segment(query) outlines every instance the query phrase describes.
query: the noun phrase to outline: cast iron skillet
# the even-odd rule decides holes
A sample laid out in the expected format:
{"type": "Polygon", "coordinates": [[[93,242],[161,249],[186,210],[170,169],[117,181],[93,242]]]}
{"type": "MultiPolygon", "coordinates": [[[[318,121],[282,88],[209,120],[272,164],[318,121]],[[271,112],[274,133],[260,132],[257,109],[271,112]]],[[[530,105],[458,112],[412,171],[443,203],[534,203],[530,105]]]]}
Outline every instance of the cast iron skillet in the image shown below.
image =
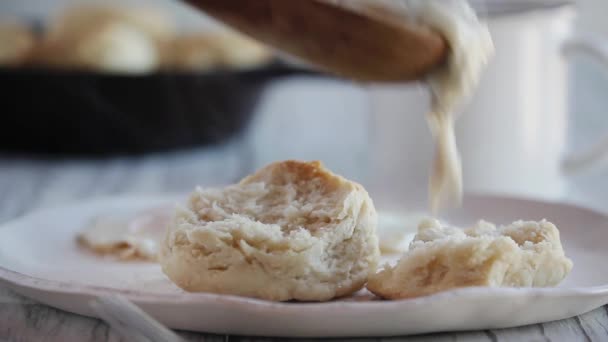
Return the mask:
{"type": "Polygon", "coordinates": [[[0,92],[2,120],[0,127],[0,152],[51,155],[103,156],[121,154],[133,154],[220,143],[236,135],[247,126],[265,87],[275,79],[288,76],[315,73],[278,63],[273,63],[261,68],[247,71],[218,70],[208,73],[158,73],[147,75],[115,75],[90,72],[37,69],[0,69],[0,92]]]}

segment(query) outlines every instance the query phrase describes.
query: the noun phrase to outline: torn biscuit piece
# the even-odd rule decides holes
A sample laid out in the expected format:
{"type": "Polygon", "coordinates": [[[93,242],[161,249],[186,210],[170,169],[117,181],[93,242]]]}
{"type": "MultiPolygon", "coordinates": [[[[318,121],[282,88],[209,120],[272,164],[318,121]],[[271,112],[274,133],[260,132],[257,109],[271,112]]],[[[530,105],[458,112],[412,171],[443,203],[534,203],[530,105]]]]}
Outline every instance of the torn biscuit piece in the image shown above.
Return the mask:
{"type": "Polygon", "coordinates": [[[510,225],[497,228],[494,224],[482,221],[468,230],[444,226],[437,220],[425,220],[420,224],[418,233],[407,252],[395,266],[388,266],[370,278],[367,288],[376,295],[388,299],[403,299],[424,296],[452,289],[467,287],[548,287],[558,285],[571,270],[573,265],[572,261],[565,256],[558,229],[549,221],[531,222],[518,221],[510,225]]]}
{"type": "Polygon", "coordinates": [[[95,217],[86,228],[77,235],[77,242],[83,247],[98,255],[117,259],[123,261],[144,261],[157,262],[160,243],[164,237],[166,227],[170,219],[170,212],[165,208],[156,208],[139,213],[133,217],[95,217]]]}

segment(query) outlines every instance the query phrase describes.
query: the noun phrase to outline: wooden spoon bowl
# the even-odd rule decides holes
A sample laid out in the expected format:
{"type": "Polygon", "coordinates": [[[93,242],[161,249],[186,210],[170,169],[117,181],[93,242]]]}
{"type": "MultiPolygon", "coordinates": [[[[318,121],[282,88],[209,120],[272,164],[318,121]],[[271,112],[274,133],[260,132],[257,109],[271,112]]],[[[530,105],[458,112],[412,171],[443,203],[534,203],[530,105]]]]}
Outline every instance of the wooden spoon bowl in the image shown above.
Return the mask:
{"type": "Polygon", "coordinates": [[[378,20],[377,16],[368,15],[350,10],[321,1],[309,0],[183,0],[230,26],[258,40],[310,63],[326,71],[344,77],[366,82],[392,82],[416,80],[424,77],[433,69],[445,61],[448,49],[447,43],[437,32],[413,23],[378,20]]]}

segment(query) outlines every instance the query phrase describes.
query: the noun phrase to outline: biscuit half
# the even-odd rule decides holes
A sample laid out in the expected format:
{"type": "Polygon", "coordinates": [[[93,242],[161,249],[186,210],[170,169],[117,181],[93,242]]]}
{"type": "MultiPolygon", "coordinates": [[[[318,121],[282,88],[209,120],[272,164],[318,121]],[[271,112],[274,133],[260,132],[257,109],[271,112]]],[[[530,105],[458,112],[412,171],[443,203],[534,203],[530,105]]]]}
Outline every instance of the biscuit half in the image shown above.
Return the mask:
{"type": "Polygon", "coordinates": [[[197,189],[191,196],[185,208],[178,209],[167,233],[161,252],[161,262],[164,273],[176,284],[187,291],[237,295],[276,301],[298,300],[303,301],[324,301],[351,294],[362,288],[370,275],[375,272],[380,256],[376,232],[377,216],[372,200],[362,186],[332,173],[317,162],[286,161],[273,164],[244,179],[238,184],[222,189],[197,189]]]}

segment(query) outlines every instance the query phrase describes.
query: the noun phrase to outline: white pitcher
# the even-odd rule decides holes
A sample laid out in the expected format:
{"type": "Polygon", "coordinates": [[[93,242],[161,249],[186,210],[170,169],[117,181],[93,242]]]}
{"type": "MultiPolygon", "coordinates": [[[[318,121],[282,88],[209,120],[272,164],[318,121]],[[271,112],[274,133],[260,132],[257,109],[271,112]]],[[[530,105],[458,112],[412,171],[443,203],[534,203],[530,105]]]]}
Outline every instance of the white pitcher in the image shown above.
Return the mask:
{"type": "MultiPolygon", "coordinates": [[[[568,56],[577,53],[587,54],[608,66],[608,42],[596,37],[575,32],[576,9],[567,1],[478,1],[481,6],[481,13],[486,15],[496,48],[496,55],[485,74],[477,92],[460,116],[457,126],[457,139],[462,156],[465,192],[511,194],[560,200],[566,193],[567,171],[574,171],[590,164],[608,152],[608,139],[587,151],[565,157],[569,117],[576,117],[568,114],[568,56]]],[[[420,199],[426,196],[426,186],[433,150],[433,143],[423,115],[428,107],[428,91],[422,84],[397,86],[377,86],[372,88],[373,110],[373,129],[376,134],[372,138],[373,151],[371,176],[366,185],[376,200],[381,206],[398,206],[414,201],[420,204],[420,199]]]]}

